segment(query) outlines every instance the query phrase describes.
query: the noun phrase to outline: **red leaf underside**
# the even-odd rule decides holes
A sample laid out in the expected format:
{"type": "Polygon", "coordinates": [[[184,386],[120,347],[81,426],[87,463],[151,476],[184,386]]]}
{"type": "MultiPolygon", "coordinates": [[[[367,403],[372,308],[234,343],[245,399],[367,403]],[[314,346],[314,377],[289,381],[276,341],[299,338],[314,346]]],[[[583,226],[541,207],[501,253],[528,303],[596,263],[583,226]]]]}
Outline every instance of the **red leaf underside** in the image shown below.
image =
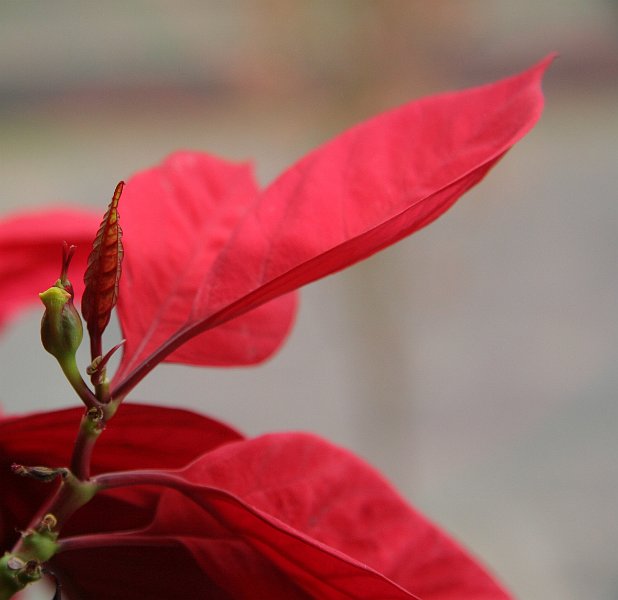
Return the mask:
{"type": "MultiPolygon", "coordinates": [[[[109,599],[109,579],[126,582],[122,598],[129,600],[145,597],[164,600],[185,598],[197,589],[215,598],[324,599],[409,600],[417,597],[427,600],[507,600],[509,596],[467,553],[407,504],[392,489],[379,474],[351,454],[308,434],[277,434],[222,444],[206,451],[183,470],[165,472],[178,480],[178,490],[147,486],[111,490],[77,513],[66,534],[93,533],[101,546],[62,553],[52,561],[81,594],[93,600],[109,599]],[[124,524],[128,532],[115,533],[93,516],[106,507],[115,526],[124,524]],[[161,566],[160,574],[182,573],[171,586],[152,576],[154,565],[161,566]],[[107,578],[96,574],[92,567],[105,561],[107,578]]],[[[147,454],[154,437],[146,445],[136,444],[139,454],[147,454]]]]}
{"type": "MultiPolygon", "coordinates": [[[[179,468],[219,445],[242,439],[240,434],[224,424],[186,410],[124,403],[99,441],[93,456],[92,469],[94,473],[141,468],[179,468]]],[[[64,467],[70,463],[70,452],[84,409],[76,408],[24,416],[0,419],[0,489],[3,495],[0,510],[0,547],[11,547],[17,536],[16,529],[25,529],[32,517],[52,490],[52,486],[29,479],[15,476],[9,468],[12,463],[64,467]]],[[[130,528],[147,522],[149,513],[141,514],[143,506],[148,505],[143,495],[131,493],[127,496],[110,494],[105,498],[97,497],[86,511],[80,511],[69,522],[66,532],[70,533],[130,528]],[[105,514],[106,519],[94,518],[94,514],[105,514]]]]}

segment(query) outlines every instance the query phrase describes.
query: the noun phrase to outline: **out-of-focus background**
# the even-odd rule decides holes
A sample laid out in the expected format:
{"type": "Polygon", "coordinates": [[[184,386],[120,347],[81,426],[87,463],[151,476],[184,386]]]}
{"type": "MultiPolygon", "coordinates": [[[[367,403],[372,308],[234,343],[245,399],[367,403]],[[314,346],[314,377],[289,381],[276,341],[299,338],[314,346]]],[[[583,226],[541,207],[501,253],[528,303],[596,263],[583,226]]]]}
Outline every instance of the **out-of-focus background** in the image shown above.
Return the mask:
{"type": "MultiPolygon", "coordinates": [[[[546,112],[536,129],[499,164],[483,183],[427,229],[362,264],[304,289],[297,327],[283,350],[266,365],[242,371],[161,366],[133,392],[134,400],[182,405],[214,415],[252,434],[270,430],[311,429],[357,452],[382,470],[410,500],[481,556],[520,599],[617,599],[618,403],[617,291],[618,3],[599,0],[493,1],[337,0],[144,1],[92,3],[19,1],[0,4],[0,207],[2,214],[59,200],[105,208],[116,181],[180,148],[204,149],[231,159],[254,158],[259,179],[265,183],[308,150],[357,121],[421,95],[479,84],[520,71],[555,49],[562,55],[546,76],[546,112]]],[[[15,412],[69,405],[74,400],[51,358],[38,348],[38,309],[8,328],[0,344],[1,400],[5,411],[15,412]]]]}

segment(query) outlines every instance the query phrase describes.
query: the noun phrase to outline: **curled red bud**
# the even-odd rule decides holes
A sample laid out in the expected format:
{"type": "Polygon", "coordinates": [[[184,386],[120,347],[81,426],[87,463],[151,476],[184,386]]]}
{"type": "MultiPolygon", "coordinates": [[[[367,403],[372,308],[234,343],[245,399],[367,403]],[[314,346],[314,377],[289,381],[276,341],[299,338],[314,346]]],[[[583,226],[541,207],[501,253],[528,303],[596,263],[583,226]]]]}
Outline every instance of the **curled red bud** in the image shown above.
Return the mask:
{"type": "Polygon", "coordinates": [[[85,289],[82,301],[82,313],[86,322],[91,342],[91,354],[93,360],[101,354],[101,337],[110,320],[111,312],[117,301],[122,259],[124,252],[122,242],[122,230],[119,224],[118,203],[121,196],[124,183],[120,182],[117,186],[94,241],[92,250],[88,259],[88,266],[84,277],[85,289]]]}

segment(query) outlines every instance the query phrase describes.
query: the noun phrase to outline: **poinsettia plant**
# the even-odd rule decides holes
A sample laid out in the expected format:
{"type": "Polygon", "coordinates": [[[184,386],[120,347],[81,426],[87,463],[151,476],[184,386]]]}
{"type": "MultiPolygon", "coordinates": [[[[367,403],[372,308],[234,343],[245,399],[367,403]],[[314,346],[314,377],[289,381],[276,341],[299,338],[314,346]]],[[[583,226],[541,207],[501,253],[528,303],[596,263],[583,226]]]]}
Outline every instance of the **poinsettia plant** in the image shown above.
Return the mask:
{"type": "Polygon", "coordinates": [[[284,433],[248,438],[224,424],[185,410],[124,403],[126,396],[160,362],[213,366],[257,364],[272,355],[283,342],[293,322],[299,287],[355,263],[429,224],[479,181],[504,154],[533,127],[542,110],[541,78],[550,61],[549,57],[522,74],[478,88],[422,99],[359,124],[306,156],[260,191],[247,164],[236,164],[200,152],[178,152],[117,186],[103,221],[88,211],[57,209],[13,216],[0,223],[0,275],[11,284],[0,300],[0,325],[33,299],[45,283],[53,285],[39,294],[45,308],[41,326],[42,345],[54,356],[85,407],[0,418],[0,542],[7,551],[0,560],[0,600],[8,599],[47,575],[56,582],[55,598],[121,599],[156,598],[359,599],[499,600],[510,596],[468,553],[408,505],[376,471],[354,456],[310,434],[284,433]],[[124,341],[106,347],[103,336],[116,303],[124,341]],[[77,364],[76,353],[86,325],[92,359],[85,372],[77,364]],[[108,360],[117,350],[123,354],[113,378],[107,374],[108,360]]]}

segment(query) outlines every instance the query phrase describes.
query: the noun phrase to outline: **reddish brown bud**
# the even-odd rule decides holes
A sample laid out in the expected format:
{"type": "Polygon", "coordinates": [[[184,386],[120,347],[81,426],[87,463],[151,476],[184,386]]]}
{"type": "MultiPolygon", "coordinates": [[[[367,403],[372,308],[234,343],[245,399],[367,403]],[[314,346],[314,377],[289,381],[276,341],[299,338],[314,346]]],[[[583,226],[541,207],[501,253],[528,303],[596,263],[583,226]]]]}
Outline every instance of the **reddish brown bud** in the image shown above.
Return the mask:
{"type": "Polygon", "coordinates": [[[118,204],[124,184],[120,182],[117,186],[107,211],[101,224],[93,244],[93,248],[89,256],[87,269],[84,277],[84,281],[86,286],[82,301],[82,312],[90,335],[92,360],[101,355],[101,337],[110,320],[111,312],[117,301],[122,259],[123,258],[122,231],[119,224],[118,204]]]}

